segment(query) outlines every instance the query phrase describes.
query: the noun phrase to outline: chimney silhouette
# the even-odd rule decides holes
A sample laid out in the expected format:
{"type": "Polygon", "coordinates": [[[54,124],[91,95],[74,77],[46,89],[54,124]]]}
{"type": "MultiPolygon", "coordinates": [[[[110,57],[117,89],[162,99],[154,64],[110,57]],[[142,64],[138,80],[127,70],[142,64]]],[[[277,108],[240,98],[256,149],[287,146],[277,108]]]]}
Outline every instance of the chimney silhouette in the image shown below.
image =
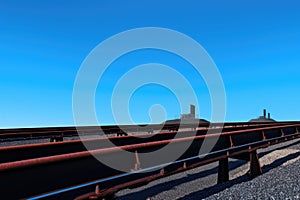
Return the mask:
{"type": "Polygon", "coordinates": [[[270,113],[268,113],[268,119],[272,118],[270,117],[270,113]]]}
{"type": "Polygon", "coordinates": [[[190,108],[190,114],[194,119],[195,117],[195,105],[192,105],[191,103],[190,108]]]}
{"type": "Polygon", "coordinates": [[[263,112],[263,117],[266,118],[266,109],[264,109],[263,112]]]}

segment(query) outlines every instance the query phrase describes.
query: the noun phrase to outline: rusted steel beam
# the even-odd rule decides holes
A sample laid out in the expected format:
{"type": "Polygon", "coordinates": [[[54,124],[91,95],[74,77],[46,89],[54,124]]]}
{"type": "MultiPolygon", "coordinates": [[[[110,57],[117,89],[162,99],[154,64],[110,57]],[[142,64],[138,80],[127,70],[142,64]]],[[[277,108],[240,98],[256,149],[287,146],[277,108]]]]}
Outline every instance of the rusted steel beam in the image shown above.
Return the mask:
{"type": "MultiPolygon", "coordinates": [[[[86,148],[79,139],[74,141],[69,141],[53,143],[31,144],[18,146],[4,147],[0,147],[0,163],[10,162],[25,159],[30,159],[49,156],[84,151],[86,151],[86,148]]],[[[169,139],[172,139],[176,136],[178,138],[193,136],[196,134],[193,131],[181,131],[179,132],[162,132],[152,135],[150,138],[148,134],[140,134],[132,136],[122,136],[124,137],[111,136],[107,138],[89,139],[84,140],[85,144],[88,145],[90,150],[112,147],[112,145],[119,146],[130,145],[128,144],[146,143],[156,141],[161,141],[169,139]]],[[[212,133],[217,133],[241,130],[251,129],[261,127],[261,125],[252,125],[254,126],[240,127],[226,127],[222,130],[218,128],[214,128],[203,130],[197,130],[196,135],[205,135],[209,129],[212,133]]],[[[233,144],[231,136],[230,135],[231,144],[233,144]]],[[[269,123],[267,127],[271,126],[269,123]]]]}
{"type": "Polygon", "coordinates": [[[269,123],[261,122],[263,123],[255,122],[229,122],[225,123],[202,123],[197,125],[185,124],[155,124],[147,125],[149,124],[137,125],[125,125],[117,126],[119,125],[107,126],[97,126],[75,127],[56,127],[34,128],[28,128],[6,129],[0,129],[0,141],[10,141],[30,139],[43,138],[48,138],[56,136],[70,137],[74,136],[78,136],[77,130],[81,130],[87,135],[92,134],[96,131],[100,130],[105,134],[116,134],[120,132],[120,130],[127,132],[153,132],[153,130],[178,130],[179,126],[183,128],[195,127],[202,127],[206,128],[211,127],[225,126],[229,127],[256,126],[260,125],[263,126],[263,125],[267,126],[273,124],[282,125],[296,123],[294,122],[281,122],[269,123]]]}
{"type": "MultiPolygon", "coordinates": [[[[129,182],[124,184],[121,184],[111,188],[103,190],[102,192],[97,194],[94,192],[89,193],[84,195],[79,196],[81,197],[76,198],[77,200],[90,199],[92,197],[96,199],[105,199],[106,195],[110,196],[110,195],[115,193],[120,190],[126,188],[131,184],[137,184],[137,182],[149,182],[149,181],[164,177],[168,175],[171,175],[175,173],[181,172],[182,169],[190,169],[214,162],[217,160],[225,160],[225,164],[226,164],[226,160],[225,159],[229,157],[223,156],[216,157],[211,159],[207,159],[203,161],[199,162],[196,163],[187,167],[181,168],[172,172],[173,173],[166,174],[159,176],[158,175],[155,177],[149,177],[143,180],[144,179],[137,180],[136,179],[134,183],[129,182]]],[[[246,151],[248,154],[248,156],[250,152],[256,151],[259,147],[254,147],[256,148],[250,149],[248,148],[246,151]]],[[[236,154],[244,153],[245,151],[239,151],[241,152],[236,152],[227,156],[230,156],[236,154]]],[[[254,168],[255,164],[253,165],[252,163],[252,167],[254,168]]],[[[265,147],[265,145],[262,145],[262,147],[265,147]]],[[[225,171],[227,170],[222,169],[225,171]]]]}
{"type": "MultiPolygon", "coordinates": [[[[128,150],[138,148],[142,146],[143,147],[150,146],[148,147],[159,145],[165,145],[170,143],[173,142],[173,143],[185,141],[196,140],[200,139],[217,137],[224,136],[232,136],[240,134],[252,133],[257,131],[268,130],[272,130],[284,128],[289,128],[295,126],[300,126],[298,125],[286,125],[288,126],[284,126],[265,128],[253,129],[249,130],[245,130],[235,131],[218,134],[202,135],[194,137],[185,137],[171,140],[157,141],[147,143],[131,145],[129,146],[124,146],[121,148],[128,150]]],[[[94,152],[101,152],[101,150],[94,150],[90,152],[94,152]]],[[[44,145],[30,145],[32,146],[36,146],[39,147],[44,145]]],[[[5,149],[13,149],[12,147],[8,147],[6,148],[2,148],[5,149]]],[[[246,135],[245,137],[250,137],[246,135]]],[[[233,144],[236,146],[238,145],[233,144]]],[[[18,148],[22,149],[21,147],[18,148]]],[[[70,142],[68,143],[73,143],[71,142],[70,142]]],[[[1,147],[0,149],[1,151],[1,147]]]]}
{"type": "MultiPolygon", "coordinates": [[[[135,183],[128,183],[120,185],[104,190],[100,193],[93,192],[82,195],[76,198],[76,200],[78,200],[91,199],[93,196],[93,199],[105,199],[106,195],[110,196],[110,195],[115,193],[120,190],[126,188],[131,184],[136,184],[136,182],[140,182],[154,180],[159,178],[163,178],[160,176],[156,176],[158,177],[153,177],[152,180],[149,176],[147,180],[135,180],[135,183]]],[[[221,161],[221,167],[219,164],[218,182],[219,183],[229,180],[229,176],[227,179],[228,159],[227,161],[228,157],[220,156],[221,157],[217,157],[214,159],[208,159],[205,161],[199,162],[188,167],[187,168],[185,164],[183,168],[184,169],[190,169],[214,162],[214,161],[219,160],[220,163],[221,161]]],[[[256,176],[261,174],[261,170],[258,158],[256,151],[257,149],[265,147],[269,145],[263,145],[260,147],[256,147],[252,149],[249,149],[238,152],[233,153],[228,155],[228,156],[233,157],[231,156],[242,154],[246,154],[249,156],[249,160],[251,160],[251,168],[250,166],[251,173],[250,173],[252,177],[256,176]],[[250,157],[251,154],[251,159],[250,157]]],[[[180,169],[177,170],[169,174],[180,172],[180,169]]]]}
{"type": "MultiPolygon", "coordinates": [[[[106,156],[123,164],[125,168],[132,169],[136,163],[135,153],[129,156],[125,156],[121,153],[121,149],[134,152],[135,151],[142,152],[154,150],[161,146],[168,144],[175,148],[181,147],[185,142],[193,140],[193,142],[187,152],[180,157],[178,162],[170,163],[171,167],[165,167],[163,173],[156,171],[144,174],[146,176],[144,180],[149,181],[154,172],[161,176],[176,172],[196,166],[199,163],[203,164],[215,161],[247,151],[252,151],[263,146],[269,145],[267,140],[257,141],[239,146],[231,147],[229,137],[227,136],[233,136],[242,132],[252,133],[248,131],[235,131],[228,133],[182,138],[170,140],[150,142],[142,144],[128,145],[120,147],[108,148],[98,150],[94,150],[90,152],[80,152],[20,161],[0,164],[0,178],[1,176],[0,188],[2,196],[6,198],[11,197],[5,195],[14,195],[15,198],[23,198],[59,189],[92,181],[96,179],[102,179],[124,175],[124,173],[116,171],[97,161],[90,153],[100,156],[106,156]],[[196,148],[204,138],[213,138],[218,137],[225,142],[217,143],[217,147],[213,149],[213,152],[203,157],[198,157],[199,148],[196,148]],[[32,185],[26,185],[29,179],[32,185]],[[13,188],[18,187],[18,192],[13,188]],[[2,188],[6,188],[2,192],[2,188]],[[45,179],[48,182],[45,184],[45,179]],[[184,161],[186,164],[184,168],[184,161]],[[34,186],[34,192],[32,189],[34,186]]],[[[122,177],[118,179],[118,183],[114,182],[108,182],[104,188],[111,188],[117,185],[127,184],[140,178],[141,174],[130,174],[130,176],[122,177]]],[[[156,166],[155,161],[148,163],[143,162],[144,155],[139,153],[139,160],[146,168],[156,166]]],[[[279,126],[278,129],[283,129],[300,126],[297,123],[296,125],[279,126]]],[[[299,137],[298,132],[297,135],[284,136],[287,137],[299,137]]],[[[276,140],[281,141],[277,138],[271,138],[270,141],[276,140]]],[[[268,129],[261,129],[264,130],[274,129],[273,126],[268,129]]],[[[167,164],[167,160],[163,162],[167,164]]]]}
{"type": "Polygon", "coordinates": [[[108,199],[105,197],[109,197],[113,194],[122,189],[130,187],[133,185],[140,185],[141,183],[150,182],[157,179],[165,177],[191,169],[205,165],[216,161],[220,159],[225,159],[227,155],[222,155],[224,156],[220,156],[208,159],[204,159],[194,163],[195,164],[188,165],[181,167],[178,168],[172,171],[167,172],[163,169],[159,170],[156,174],[140,179],[139,179],[121,184],[116,185],[116,186],[101,190],[99,191],[97,195],[96,192],[91,192],[77,197],[76,200],[91,199],[91,198],[100,199],[108,199]]]}

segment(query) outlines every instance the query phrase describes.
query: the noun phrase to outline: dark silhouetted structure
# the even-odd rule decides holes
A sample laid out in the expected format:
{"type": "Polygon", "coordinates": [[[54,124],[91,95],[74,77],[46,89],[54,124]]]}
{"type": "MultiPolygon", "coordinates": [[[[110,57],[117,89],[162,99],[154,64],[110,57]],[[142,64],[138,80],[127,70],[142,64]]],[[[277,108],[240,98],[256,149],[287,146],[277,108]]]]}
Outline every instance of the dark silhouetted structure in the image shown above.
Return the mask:
{"type": "Polygon", "coordinates": [[[174,124],[178,123],[191,124],[207,123],[210,122],[204,119],[196,118],[195,113],[195,105],[192,105],[191,103],[190,108],[190,113],[188,114],[181,114],[181,118],[180,119],[176,119],[170,120],[165,121],[166,124],[174,124]]]}
{"type": "Polygon", "coordinates": [[[267,112],[265,108],[263,111],[263,116],[259,116],[259,117],[255,119],[252,119],[248,122],[276,122],[275,120],[271,118],[270,113],[268,113],[268,118],[267,116],[267,112]]]}

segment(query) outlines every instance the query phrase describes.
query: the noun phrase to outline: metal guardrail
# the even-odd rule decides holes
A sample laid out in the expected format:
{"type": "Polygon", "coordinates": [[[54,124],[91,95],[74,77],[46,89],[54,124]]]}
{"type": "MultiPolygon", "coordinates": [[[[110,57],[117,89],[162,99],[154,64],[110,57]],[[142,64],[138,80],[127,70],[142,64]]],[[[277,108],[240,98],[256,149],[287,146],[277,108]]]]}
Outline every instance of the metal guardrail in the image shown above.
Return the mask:
{"type": "MultiPolygon", "coordinates": [[[[195,128],[199,127],[206,128],[210,127],[227,126],[249,126],[263,124],[268,124],[265,122],[227,122],[225,123],[210,123],[188,124],[155,124],[125,125],[99,126],[92,126],[70,127],[54,127],[32,128],[28,128],[6,129],[0,129],[0,142],[9,141],[14,141],[36,139],[43,139],[59,137],[72,137],[79,136],[77,130],[80,129],[86,135],[91,135],[100,130],[105,134],[109,135],[112,134],[126,135],[125,132],[133,133],[136,132],[152,132],[156,130],[167,130],[176,131],[180,128],[195,128]]],[[[291,124],[297,122],[276,122],[279,124],[291,124]]]]}
{"type": "Polygon", "coordinates": [[[45,197],[50,198],[73,198],[78,197],[82,199],[94,196],[99,198],[112,193],[122,188],[129,187],[133,185],[144,183],[165,176],[208,163],[220,160],[219,181],[226,181],[226,171],[228,174],[228,166],[226,167],[226,161],[227,157],[244,155],[245,159],[249,159],[251,163],[250,167],[253,175],[259,174],[259,165],[256,152],[256,149],[268,146],[277,143],[282,142],[300,137],[300,124],[290,125],[234,131],[223,133],[218,133],[207,135],[201,135],[194,137],[187,137],[170,140],[158,141],[132,145],[94,150],[90,152],[79,152],[61,155],[11,162],[0,164],[0,175],[1,179],[0,184],[1,196],[5,199],[25,198],[32,196],[39,198],[45,197]],[[156,163],[155,159],[149,160],[143,152],[149,152],[168,144],[175,148],[183,147],[185,143],[193,141],[186,152],[174,162],[166,160],[161,163],[156,163]],[[137,154],[142,167],[147,173],[139,173],[140,171],[125,173],[115,170],[97,161],[90,153],[99,156],[107,156],[112,159],[121,162],[124,167],[128,169],[134,169],[136,162],[136,156],[137,154]],[[217,144],[210,153],[198,156],[199,150],[204,139],[211,139],[219,137],[217,144]],[[129,151],[136,152],[135,156],[126,156],[121,153],[121,149],[129,151]],[[79,196],[85,193],[87,195],[79,196]]]}
{"type": "MultiPolygon", "coordinates": [[[[176,136],[176,138],[180,138],[192,136],[206,135],[209,129],[210,133],[230,132],[231,131],[244,130],[256,128],[268,127],[277,125],[281,125],[277,123],[275,124],[272,123],[268,124],[263,124],[248,126],[225,127],[222,129],[218,128],[204,129],[197,130],[197,132],[192,131],[168,132],[162,132],[151,135],[147,134],[142,134],[131,136],[113,137],[93,139],[88,139],[83,142],[91,148],[88,149],[92,150],[106,148],[114,146],[120,146],[151,142],[172,139],[176,136]]],[[[64,154],[77,152],[86,151],[86,147],[81,140],[77,140],[73,141],[70,141],[51,143],[32,144],[6,147],[0,147],[0,163],[11,162],[21,160],[64,154]]]]}

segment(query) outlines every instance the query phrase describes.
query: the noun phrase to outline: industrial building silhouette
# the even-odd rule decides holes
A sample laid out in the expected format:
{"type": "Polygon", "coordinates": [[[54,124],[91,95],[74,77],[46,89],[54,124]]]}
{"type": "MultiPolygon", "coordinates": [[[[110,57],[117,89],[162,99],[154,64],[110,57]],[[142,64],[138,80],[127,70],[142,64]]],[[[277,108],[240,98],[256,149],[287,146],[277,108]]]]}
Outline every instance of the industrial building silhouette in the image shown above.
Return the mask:
{"type": "Polygon", "coordinates": [[[269,112],[267,117],[267,112],[265,108],[263,111],[263,115],[258,117],[259,118],[252,119],[248,122],[276,122],[275,120],[271,118],[270,113],[269,112]]]}

